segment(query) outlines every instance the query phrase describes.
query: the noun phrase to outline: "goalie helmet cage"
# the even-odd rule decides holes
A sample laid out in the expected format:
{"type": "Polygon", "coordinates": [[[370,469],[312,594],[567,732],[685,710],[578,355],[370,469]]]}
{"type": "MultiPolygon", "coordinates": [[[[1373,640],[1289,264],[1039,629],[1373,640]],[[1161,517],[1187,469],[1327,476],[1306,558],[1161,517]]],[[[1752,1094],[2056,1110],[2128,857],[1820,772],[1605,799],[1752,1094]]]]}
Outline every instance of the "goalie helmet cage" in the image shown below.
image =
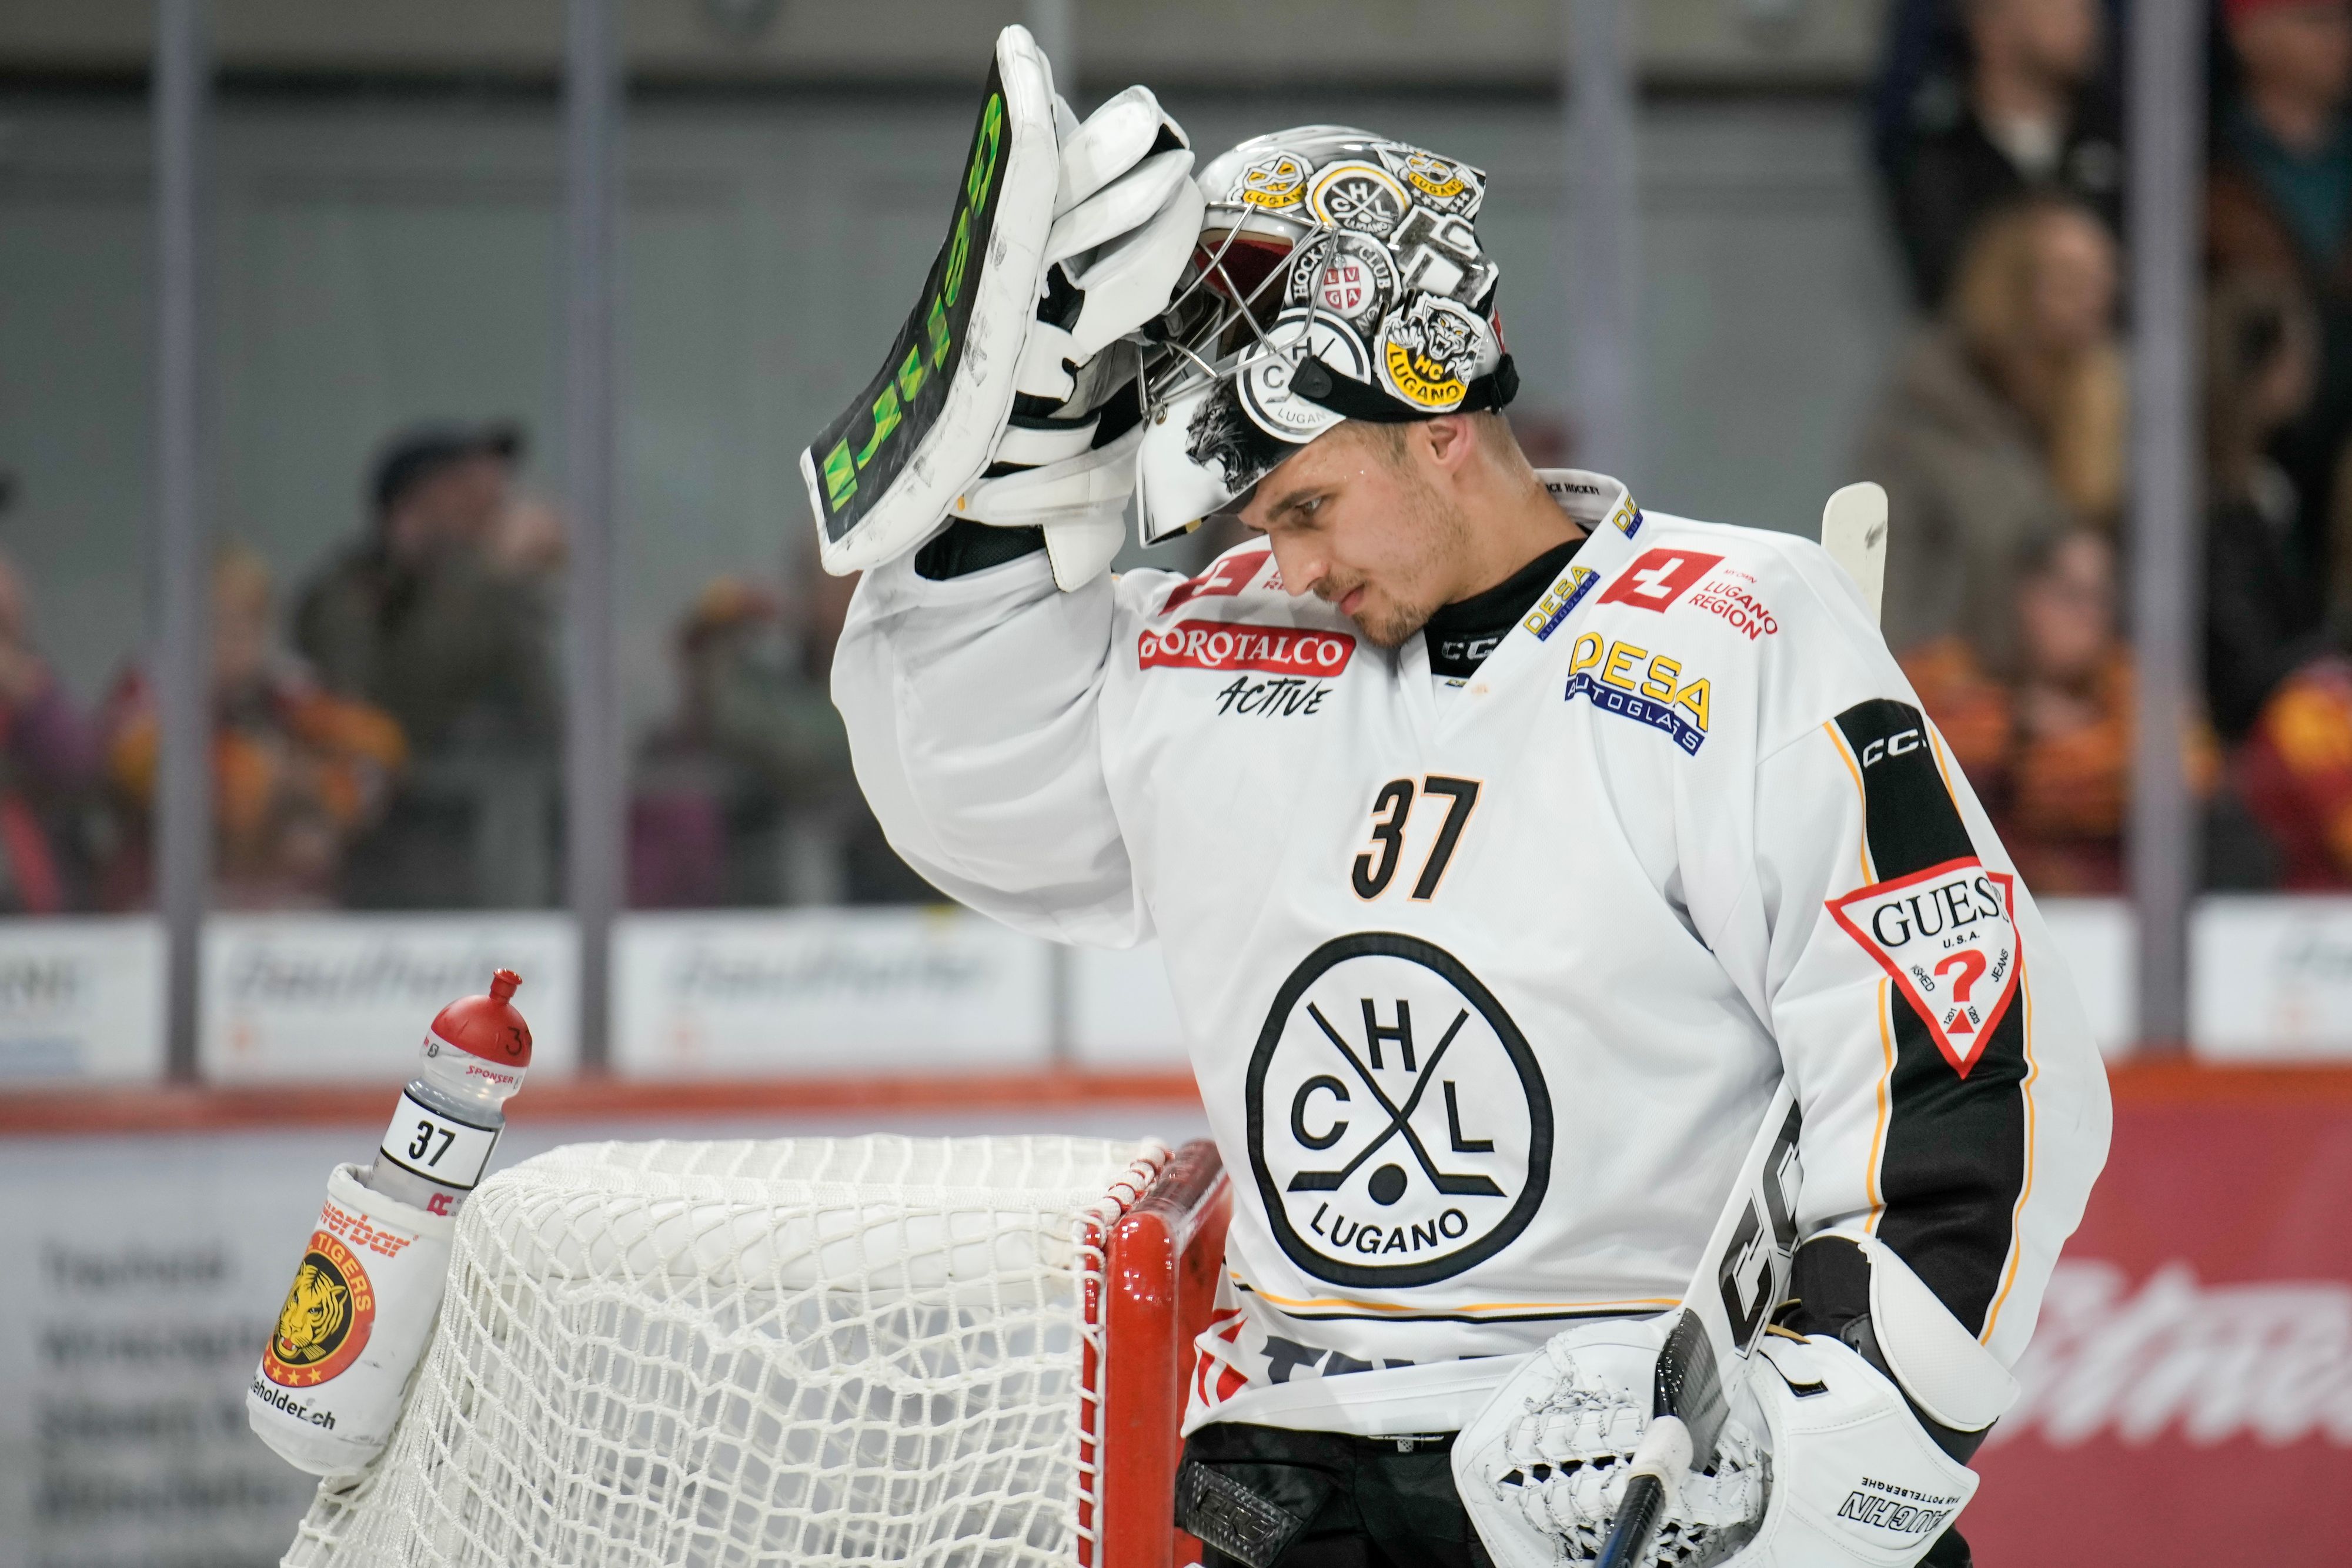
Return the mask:
{"type": "Polygon", "coordinates": [[[677,1564],[1081,1564],[1085,1568],[1166,1568],[1193,1560],[1171,1519],[1185,1387],[1221,1263],[1231,1195],[1214,1147],[1049,1136],[920,1139],[883,1135],[845,1139],[582,1145],[557,1149],[491,1178],[463,1211],[439,1322],[389,1448],[362,1477],[323,1482],[283,1563],[289,1567],[670,1568],[677,1564]]]}

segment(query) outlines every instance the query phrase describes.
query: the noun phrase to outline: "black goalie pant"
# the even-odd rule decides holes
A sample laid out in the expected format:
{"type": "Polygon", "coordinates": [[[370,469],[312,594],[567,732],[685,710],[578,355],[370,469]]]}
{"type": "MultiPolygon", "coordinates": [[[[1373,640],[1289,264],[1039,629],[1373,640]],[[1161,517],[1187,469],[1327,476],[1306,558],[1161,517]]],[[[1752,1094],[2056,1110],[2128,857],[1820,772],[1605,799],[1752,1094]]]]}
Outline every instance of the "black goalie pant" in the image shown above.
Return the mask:
{"type": "MultiPolygon", "coordinates": [[[[1187,1439],[1177,1487],[1176,1523],[1203,1541],[1202,1568],[1493,1568],[1456,1493],[1449,1464],[1453,1436],[1373,1438],[1223,1423],[1202,1427],[1187,1439]]],[[[1947,1531],[1924,1559],[1920,1568],[1970,1568],[1969,1550],[1956,1531],[1947,1531]]]]}

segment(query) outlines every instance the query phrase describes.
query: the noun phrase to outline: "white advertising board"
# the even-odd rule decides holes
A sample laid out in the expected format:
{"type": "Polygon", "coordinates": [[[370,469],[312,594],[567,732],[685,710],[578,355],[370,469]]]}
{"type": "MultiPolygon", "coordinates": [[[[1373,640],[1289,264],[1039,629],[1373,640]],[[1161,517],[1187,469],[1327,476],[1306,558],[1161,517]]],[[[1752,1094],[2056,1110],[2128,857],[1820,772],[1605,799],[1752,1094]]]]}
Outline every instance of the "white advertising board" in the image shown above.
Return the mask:
{"type": "Polygon", "coordinates": [[[515,1003],[532,1027],[534,1075],[568,1073],[577,1061],[578,943],[570,917],[552,914],[476,914],[378,915],[316,914],[211,916],[203,937],[202,1070],[209,1081],[379,1080],[396,1082],[415,1068],[423,1031],[443,1007],[459,998],[485,993],[496,968],[514,968],[524,979],[515,1003]]]}
{"type": "Polygon", "coordinates": [[[1181,1023],[1159,946],[1153,942],[1125,950],[1070,948],[1068,964],[1070,1038],[1074,1061],[1084,1067],[1113,1071],[1181,1069],[1188,1063],[1181,1023]]]}
{"type": "Polygon", "coordinates": [[[163,1076],[166,1034],[163,1027],[164,945],[161,923],[145,916],[0,919],[0,1085],[75,1082],[151,1082],[163,1076]]]}
{"type": "Polygon", "coordinates": [[[2191,1030],[2196,1055],[2211,1061],[2305,1060],[2352,1057],[2352,896],[2212,896],[2200,901],[2191,929],[2191,1030]]]}
{"type": "MultiPolygon", "coordinates": [[[[2128,903],[2117,898],[2051,898],[2036,900],[2054,943],[2072,975],[2098,1049],[2110,1061],[2129,1055],[2135,1044],[2134,957],[2135,929],[2128,903]]],[[[2033,975],[2029,956],[2028,979],[2033,975]]]]}
{"type": "Polygon", "coordinates": [[[622,1073],[645,1077],[866,1074],[917,1070],[957,1071],[1041,1067],[1051,1060],[1054,980],[1049,946],[959,908],[929,907],[632,915],[618,922],[614,938],[614,1067],[622,1073]]]}

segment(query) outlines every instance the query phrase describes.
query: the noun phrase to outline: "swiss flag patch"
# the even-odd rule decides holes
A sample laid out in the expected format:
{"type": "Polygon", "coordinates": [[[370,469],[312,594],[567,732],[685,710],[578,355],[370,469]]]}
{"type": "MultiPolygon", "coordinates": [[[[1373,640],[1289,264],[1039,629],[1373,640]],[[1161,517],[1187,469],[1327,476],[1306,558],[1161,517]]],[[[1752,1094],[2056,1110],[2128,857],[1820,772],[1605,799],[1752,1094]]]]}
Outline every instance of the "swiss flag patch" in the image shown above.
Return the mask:
{"type": "Polygon", "coordinates": [[[2014,920],[2014,879],[1969,857],[1946,862],[1910,875],[1866,886],[1826,904],[1834,920],[1881,966],[1927,1027],[1938,1050],[1959,1075],[1965,1078],[2018,992],[2022,954],[2014,920]]]}
{"type": "Polygon", "coordinates": [[[1628,565],[1601,595],[1599,603],[1626,603],[1662,612],[1721,562],[1721,556],[1671,548],[1652,549],[1628,565]]]}

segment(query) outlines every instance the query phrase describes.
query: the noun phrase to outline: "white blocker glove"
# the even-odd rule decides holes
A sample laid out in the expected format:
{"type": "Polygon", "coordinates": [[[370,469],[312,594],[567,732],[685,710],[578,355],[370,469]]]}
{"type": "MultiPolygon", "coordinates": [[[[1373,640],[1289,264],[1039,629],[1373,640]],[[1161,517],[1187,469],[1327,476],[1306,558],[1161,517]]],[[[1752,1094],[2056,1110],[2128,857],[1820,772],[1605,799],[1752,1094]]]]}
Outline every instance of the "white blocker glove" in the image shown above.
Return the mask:
{"type": "Polygon", "coordinates": [[[1813,1568],[1822,1564],[1906,1568],[1922,1558],[1977,1490],[1978,1477],[1951,1454],[1967,1453],[2021,1393],[2013,1376],[1890,1247],[1867,1235],[1833,1230],[1812,1237],[1798,1253],[1795,1285],[1809,1318],[1836,1329],[1801,1338],[1766,1335],[1745,1379],[1768,1430],[1771,1469],[1770,1505],[1753,1543],[1734,1561],[1738,1568],[1813,1568]]]}
{"type": "Polygon", "coordinates": [[[1205,202],[1191,176],[1192,155],[1183,133],[1141,86],[1115,96],[1081,124],[1052,88],[1050,67],[1023,27],[1000,33],[990,85],[949,235],[879,372],[801,455],[825,570],[842,576],[911,553],[955,517],[1009,528],[1042,527],[1058,587],[1069,591],[1104,570],[1121,539],[1119,516],[1131,491],[1140,418],[1136,352],[1119,341],[1166,309],[1198,238],[1205,202]]]}
{"type": "Polygon", "coordinates": [[[1769,1431],[1771,1475],[1769,1505],[1751,1543],[1730,1561],[1730,1568],[1907,1568],[1919,1560],[1973,1494],[1979,1478],[1937,1447],[1893,1383],[1849,1347],[1822,1334],[1797,1340],[1775,1334],[1763,1340],[1748,1384],[1769,1431]]]}
{"type": "MultiPolygon", "coordinates": [[[[1637,1447],[1649,1423],[1656,1358],[1678,1313],[1650,1318],[1610,1321],[1564,1330],[1507,1383],[1455,1440],[1451,1460],[1459,1496],[1496,1568],[1545,1568],[1595,1563],[1608,1537],[1637,1447]]],[[[1642,1565],[1699,1568],[1730,1559],[1765,1513],[1766,1474],[1752,1418],[1736,1398],[1712,1465],[1693,1474],[1667,1501],[1653,1547],[1642,1565]]]]}

